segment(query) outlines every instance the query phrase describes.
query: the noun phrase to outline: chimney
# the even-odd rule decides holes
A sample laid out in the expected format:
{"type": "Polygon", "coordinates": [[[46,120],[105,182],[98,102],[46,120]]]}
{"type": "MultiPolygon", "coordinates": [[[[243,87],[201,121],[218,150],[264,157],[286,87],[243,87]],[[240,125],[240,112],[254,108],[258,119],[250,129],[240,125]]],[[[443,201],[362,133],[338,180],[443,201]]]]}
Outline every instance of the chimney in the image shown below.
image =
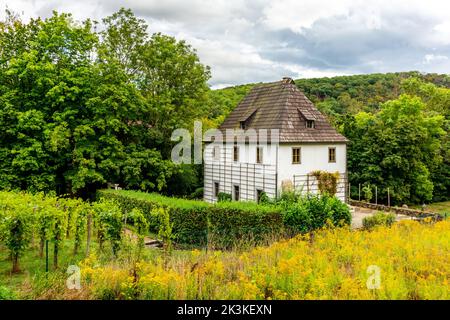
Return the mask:
{"type": "Polygon", "coordinates": [[[295,84],[295,83],[292,78],[288,77],[283,77],[282,79],[282,83],[291,84],[295,84]]]}

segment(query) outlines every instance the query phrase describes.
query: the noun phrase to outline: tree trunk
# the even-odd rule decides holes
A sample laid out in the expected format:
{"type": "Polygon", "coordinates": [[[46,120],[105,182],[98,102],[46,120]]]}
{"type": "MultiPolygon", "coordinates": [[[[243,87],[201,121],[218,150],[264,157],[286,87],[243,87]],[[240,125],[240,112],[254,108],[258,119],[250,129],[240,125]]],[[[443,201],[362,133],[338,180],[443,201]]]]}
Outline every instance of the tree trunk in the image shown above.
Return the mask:
{"type": "Polygon", "coordinates": [[[79,241],[77,240],[75,240],[74,253],[72,254],[77,255],[79,247],[79,241]]]}
{"type": "Polygon", "coordinates": [[[40,242],[39,257],[42,258],[43,258],[44,248],[45,243],[45,239],[43,238],[41,238],[40,242]]]}
{"type": "Polygon", "coordinates": [[[16,273],[20,272],[19,263],[19,255],[18,253],[14,253],[13,256],[13,262],[12,273],[16,273]]]}
{"type": "Polygon", "coordinates": [[[53,261],[55,271],[57,269],[58,269],[58,241],[56,240],[54,244],[54,254],[53,261]]]}

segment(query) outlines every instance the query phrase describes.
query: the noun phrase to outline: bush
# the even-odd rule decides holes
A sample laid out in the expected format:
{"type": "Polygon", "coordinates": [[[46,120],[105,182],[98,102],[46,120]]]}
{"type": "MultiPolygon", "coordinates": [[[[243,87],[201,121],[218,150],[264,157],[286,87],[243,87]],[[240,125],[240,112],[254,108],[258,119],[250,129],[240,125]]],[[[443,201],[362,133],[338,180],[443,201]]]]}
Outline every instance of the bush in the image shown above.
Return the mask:
{"type": "Polygon", "coordinates": [[[370,202],[373,196],[371,186],[369,185],[367,185],[362,188],[363,195],[364,193],[364,199],[367,201],[365,202],[370,202]]]}
{"type": "Polygon", "coordinates": [[[365,229],[371,229],[375,227],[376,226],[391,226],[395,221],[395,214],[391,213],[389,213],[377,212],[376,214],[370,217],[365,217],[362,222],[365,229]]]}
{"type": "Polygon", "coordinates": [[[211,205],[201,201],[172,198],[159,195],[132,191],[101,190],[97,193],[99,198],[115,199],[124,212],[129,212],[136,207],[142,210],[150,222],[151,231],[158,233],[160,224],[157,216],[150,214],[154,209],[163,208],[168,210],[176,241],[183,244],[206,245],[209,232],[215,244],[220,247],[230,247],[234,241],[250,239],[259,242],[271,235],[284,232],[280,208],[275,206],[261,205],[251,202],[236,202],[226,201],[211,205]]]}
{"type": "Polygon", "coordinates": [[[348,206],[337,198],[326,195],[311,195],[311,194],[305,197],[298,197],[296,201],[292,202],[284,202],[283,221],[290,233],[303,233],[320,228],[329,223],[335,226],[341,226],[351,224],[351,214],[348,206]]]}
{"type": "Polygon", "coordinates": [[[231,194],[226,193],[222,192],[219,192],[217,198],[218,198],[218,202],[222,202],[231,201],[232,199],[232,198],[231,194]]]}
{"type": "Polygon", "coordinates": [[[109,199],[114,199],[121,208],[124,213],[130,212],[135,208],[139,208],[144,214],[149,222],[149,230],[154,233],[158,233],[160,224],[158,215],[152,215],[151,212],[155,209],[163,208],[169,211],[170,221],[172,223],[176,241],[182,243],[189,244],[202,245],[206,244],[207,232],[207,209],[209,205],[202,201],[182,199],[162,196],[158,194],[124,190],[117,191],[113,190],[100,190],[97,197],[109,199]]]}
{"type": "Polygon", "coordinates": [[[194,192],[190,194],[188,198],[191,199],[196,199],[201,200],[203,197],[204,192],[204,188],[202,187],[196,188],[194,192]]]}
{"type": "Polygon", "coordinates": [[[283,220],[284,224],[287,228],[290,234],[303,233],[310,231],[312,228],[312,218],[306,201],[299,201],[288,206],[284,212],[283,216],[283,220]]]}
{"type": "Polygon", "coordinates": [[[125,213],[130,212],[135,208],[140,208],[150,223],[150,230],[157,233],[160,225],[159,219],[150,213],[155,209],[164,208],[168,211],[176,242],[186,244],[199,245],[203,246],[209,243],[221,248],[229,248],[237,243],[248,242],[260,243],[269,238],[285,234],[286,230],[292,233],[301,233],[322,227],[329,222],[335,226],[339,226],[350,223],[351,215],[348,207],[337,198],[326,195],[310,195],[306,197],[302,197],[297,194],[290,194],[273,204],[268,203],[260,204],[248,202],[220,201],[213,205],[200,201],[172,198],[159,195],[132,191],[101,190],[97,193],[99,198],[115,199],[125,213]]]}
{"type": "Polygon", "coordinates": [[[209,226],[209,235],[215,245],[222,248],[231,248],[235,243],[248,242],[260,243],[271,237],[283,234],[284,227],[280,208],[272,205],[261,205],[251,202],[220,202],[210,208],[208,216],[209,226]]]}
{"type": "Polygon", "coordinates": [[[331,217],[332,215],[332,221],[334,226],[339,226],[350,225],[351,223],[351,214],[349,208],[346,203],[345,203],[341,201],[336,197],[328,197],[326,201],[327,201],[329,205],[332,212],[331,217]]]}

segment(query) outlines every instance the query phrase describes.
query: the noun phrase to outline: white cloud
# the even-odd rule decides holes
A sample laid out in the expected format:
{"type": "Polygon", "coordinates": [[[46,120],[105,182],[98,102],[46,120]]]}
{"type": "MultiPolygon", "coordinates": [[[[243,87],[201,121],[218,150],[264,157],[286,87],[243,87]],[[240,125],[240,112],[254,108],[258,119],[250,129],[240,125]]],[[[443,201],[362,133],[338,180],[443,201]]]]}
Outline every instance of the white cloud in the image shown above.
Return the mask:
{"type": "Polygon", "coordinates": [[[450,2],[443,0],[381,0],[375,1],[353,0],[254,0],[250,1],[234,0],[188,0],[79,0],[75,1],[57,0],[0,0],[0,11],[7,7],[23,15],[24,19],[37,16],[49,17],[52,10],[71,12],[75,18],[81,20],[89,17],[98,20],[123,7],[128,7],[148,22],[150,32],[162,32],[185,40],[197,49],[202,62],[212,67],[211,86],[216,87],[242,83],[277,80],[283,76],[304,77],[314,77],[373,72],[387,72],[411,70],[446,73],[450,72],[450,2]]]}
{"type": "Polygon", "coordinates": [[[430,64],[434,62],[444,61],[448,60],[448,57],[443,55],[427,54],[424,57],[423,63],[426,64],[430,64]]]}

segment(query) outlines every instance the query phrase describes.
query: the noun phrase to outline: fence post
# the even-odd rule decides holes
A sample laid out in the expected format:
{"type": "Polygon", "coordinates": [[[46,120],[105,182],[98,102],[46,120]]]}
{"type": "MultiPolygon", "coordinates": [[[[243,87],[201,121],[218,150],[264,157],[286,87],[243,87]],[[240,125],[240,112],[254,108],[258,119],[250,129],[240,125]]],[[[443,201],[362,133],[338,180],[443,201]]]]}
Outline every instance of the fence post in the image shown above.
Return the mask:
{"type": "Polygon", "coordinates": [[[388,207],[390,207],[390,191],[388,186],[387,190],[388,200],[388,207]]]}
{"type": "Polygon", "coordinates": [[[358,190],[359,194],[358,201],[361,201],[361,185],[359,182],[359,186],[358,190]]]}
{"type": "Polygon", "coordinates": [[[375,203],[377,206],[377,186],[375,186],[375,203]]]}
{"type": "Polygon", "coordinates": [[[348,182],[348,203],[351,198],[351,184],[352,183],[348,182]]]}

